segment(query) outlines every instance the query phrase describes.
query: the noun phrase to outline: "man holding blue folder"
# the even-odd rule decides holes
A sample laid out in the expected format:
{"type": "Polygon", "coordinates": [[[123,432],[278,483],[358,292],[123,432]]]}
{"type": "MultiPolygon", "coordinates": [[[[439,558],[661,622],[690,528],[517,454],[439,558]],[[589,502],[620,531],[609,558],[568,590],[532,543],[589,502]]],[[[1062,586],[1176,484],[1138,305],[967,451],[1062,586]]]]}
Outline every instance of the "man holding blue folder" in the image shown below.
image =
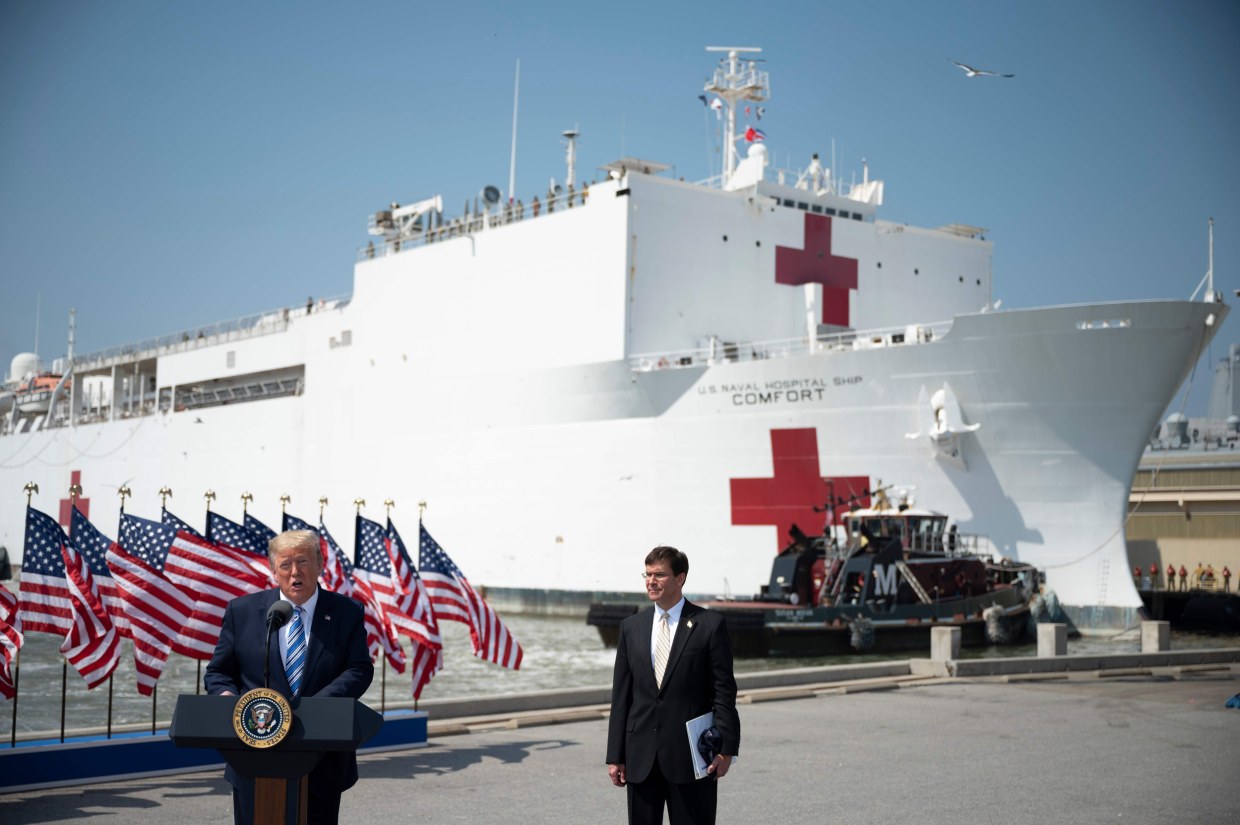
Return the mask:
{"type": "Polygon", "coordinates": [[[647,554],[643,576],[652,606],[622,621],[617,648],[606,759],[612,783],[627,788],[630,825],[660,825],[665,805],[672,825],[714,825],[717,805],[717,780],[725,776],[739,748],[740,730],[730,639],[722,616],[688,602],[682,594],[688,570],[688,556],[672,547],[660,546],[647,554]],[[686,723],[711,712],[719,743],[704,779],[697,779],[686,723]]]}

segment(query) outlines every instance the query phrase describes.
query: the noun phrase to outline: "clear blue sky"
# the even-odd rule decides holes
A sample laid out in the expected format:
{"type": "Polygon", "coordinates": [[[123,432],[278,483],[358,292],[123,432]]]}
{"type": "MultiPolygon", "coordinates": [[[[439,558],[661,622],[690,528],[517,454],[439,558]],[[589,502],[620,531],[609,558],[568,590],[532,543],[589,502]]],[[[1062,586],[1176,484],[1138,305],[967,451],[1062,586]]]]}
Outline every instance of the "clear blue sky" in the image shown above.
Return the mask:
{"type": "MultiPolygon", "coordinates": [[[[714,60],[705,45],[762,46],[773,86],[763,125],[779,165],[803,165],[814,150],[829,158],[833,138],[842,176],[859,175],[862,156],[887,184],[882,218],[930,227],[957,221],[987,227],[995,247],[995,294],[1009,307],[1189,295],[1207,268],[1207,217],[1216,218],[1216,285],[1234,306],[1240,236],[1240,49],[1240,4],[1231,1],[873,2],[669,3],[515,3],[165,2],[37,2],[8,0],[0,12],[0,372],[17,352],[34,348],[36,296],[41,295],[40,351],[46,360],[64,353],[68,309],[77,307],[77,351],[87,352],[350,290],[355,248],[366,244],[365,216],[387,204],[442,194],[452,214],[487,183],[507,188],[514,64],[522,61],[517,193],[527,201],[564,173],[560,131],[581,127],[579,168],[587,173],[625,153],[672,164],[687,180],[706,177],[708,152],[699,92],[714,60]],[[1012,80],[967,79],[947,59],[1017,74],[1012,80]]],[[[1240,320],[1231,318],[1206,357],[1217,360],[1240,335],[1240,320]]],[[[1188,411],[1204,411],[1210,371],[1200,369],[1188,411]]]]}

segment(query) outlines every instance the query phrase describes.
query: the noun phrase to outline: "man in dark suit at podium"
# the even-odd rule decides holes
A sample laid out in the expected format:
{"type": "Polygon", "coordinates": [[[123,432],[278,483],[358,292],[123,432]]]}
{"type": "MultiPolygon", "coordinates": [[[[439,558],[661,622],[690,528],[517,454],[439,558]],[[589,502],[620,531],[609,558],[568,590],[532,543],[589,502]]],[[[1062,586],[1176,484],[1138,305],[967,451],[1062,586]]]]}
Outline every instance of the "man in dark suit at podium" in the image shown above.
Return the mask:
{"type": "MultiPolygon", "coordinates": [[[[287,531],[270,540],[267,557],[279,588],[234,599],[226,608],[220,637],[204,678],[206,691],[214,695],[240,695],[252,689],[264,687],[264,672],[269,670],[270,688],[286,696],[295,709],[301,696],[360,698],[373,680],[373,666],[368,649],[362,609],[354,600],[319,588],[317,582],[322,565],[319,536],[311,531],[287,531]],[[266,659],[268,610],[280,599],[293,605],[293,615],[271,640],[270,660],[266,659]]],[[[308,821],[312,823],[337,823],[341,793],[357,782],[356,757],[351,753],[327,753],[308,776],[308,821]]],[[[254,811],[254,782],[236,774],[230,765],[224,774],[233,787],[235,825],[251,825],[254,811]]]]}
{"type": "Polygon", "coordinates": [[[730,640],[721,615],[690,603],[681,595],[689,567],[686,555],[672,547],[657,547],[646,556],[644,577],[651,606],[621,622],[614,675],[606,758],[609,775],[614,785],[627,788],[630,825],[660,825],[666,805],[671,825],[714,825],[717,802],[717,780],[725,776],[739,748],[740,728],[730,640]],[[696,780],[685,722],[712,711],[719,736],[718,753],[708,767],[709,776],[696,780]]]}

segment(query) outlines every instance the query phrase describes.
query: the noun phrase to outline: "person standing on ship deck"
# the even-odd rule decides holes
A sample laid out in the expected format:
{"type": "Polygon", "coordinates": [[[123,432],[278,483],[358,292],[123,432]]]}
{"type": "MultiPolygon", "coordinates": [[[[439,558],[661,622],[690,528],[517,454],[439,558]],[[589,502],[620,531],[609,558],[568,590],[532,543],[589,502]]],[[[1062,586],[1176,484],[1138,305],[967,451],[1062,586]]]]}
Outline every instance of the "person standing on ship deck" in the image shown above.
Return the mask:
{"type": "MultiPolygon", "coordinates": [[[[322,565],[318,535],[308,531],[286,531],[268,542],[268,560],[278,587],[231,600],[226,609],[219,639],[203,681],[208,694],[231,696],[264,686],[264,664],[269,661],[266,646],[266,615],[279,599],[292,604],[295,614],[276,634],[270,658],[270,687],[288,698],[294,709],[303,696],[360,698],[372,681],[374,668],[368,651],[362,608],[350,598],[323,590],[316,584],[322,565]]],[[[338,822],[341,793],[357,782],[357,766],[355,753],[327,753],[308,776],[308,822],[334,825],[338,822]]],[[[233,787],[234,825],[251,825],[254,815],[254,781],[240,776],[229,765],[224,776],[233,787]]]]}
{"type": "Polygon", "coordinates": [[[672,547],[655,547],[646,557],[643,577],[652,606],[621,622],[615,665],[606,754],[609,778],[616,787],[626,787],[629,825],[660,825],[666,807],[671,825],[713,825],[716,819],[718,780],[724,777],[739,750],[740,732],[732,654],[727,627],[721,615],[688,602],[682,593],[688,570],[688,556],[672,547]],[[708,766],[708,777],[696,779],[685,723],[710,711],[720,738],[719,752],[708,766]]]}

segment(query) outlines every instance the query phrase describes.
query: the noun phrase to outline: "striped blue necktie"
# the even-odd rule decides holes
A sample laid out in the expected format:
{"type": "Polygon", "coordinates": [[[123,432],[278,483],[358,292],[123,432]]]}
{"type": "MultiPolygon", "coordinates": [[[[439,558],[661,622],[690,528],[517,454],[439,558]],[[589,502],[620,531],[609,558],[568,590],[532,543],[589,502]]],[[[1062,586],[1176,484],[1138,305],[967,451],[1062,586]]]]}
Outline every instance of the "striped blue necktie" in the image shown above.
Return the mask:
{"type": "Polygon", "coordinates": [[[305,667],[306,651],[306,642],[303,623],[301,617],[303,612],[301,606],[295,606],[292,620],[288,634],[286,664],[286,674],[293,696],[297,695],[300,689],[305,667]]]}

